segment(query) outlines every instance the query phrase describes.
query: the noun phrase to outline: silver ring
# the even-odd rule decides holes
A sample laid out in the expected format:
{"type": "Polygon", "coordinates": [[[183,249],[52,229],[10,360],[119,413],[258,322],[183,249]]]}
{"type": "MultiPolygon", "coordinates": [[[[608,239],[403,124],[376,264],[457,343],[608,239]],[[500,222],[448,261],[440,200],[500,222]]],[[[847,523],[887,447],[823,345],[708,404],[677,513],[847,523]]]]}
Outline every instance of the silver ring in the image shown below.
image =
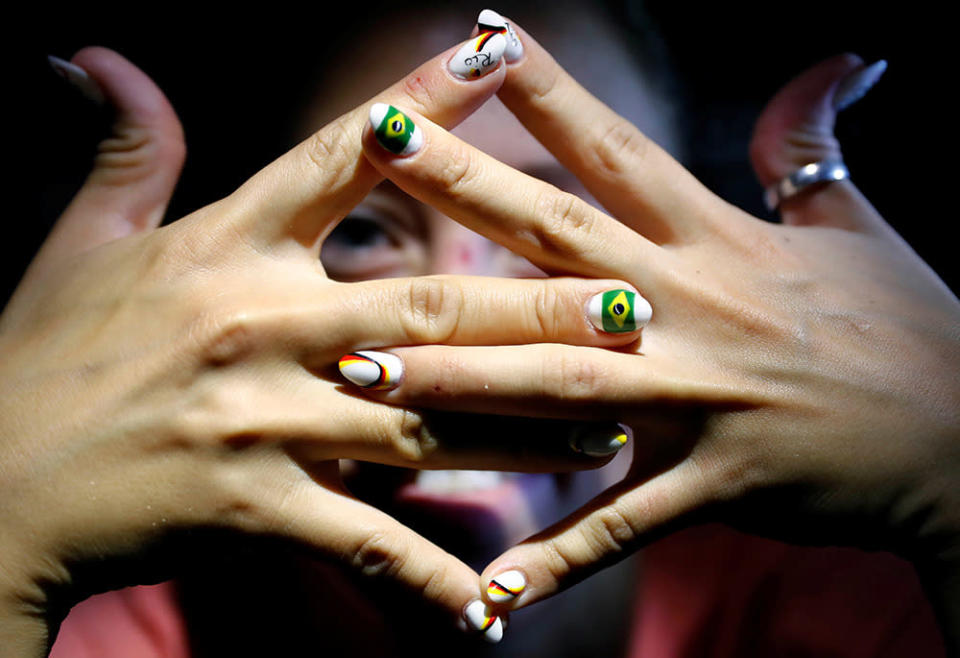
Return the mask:
{"type": "Polygon", "coordinates": [[[797,195],[804,190],[817,184],[841,181],[850,177],[849,172],[842,160],[829,159],[805,165],[766,189],[764,195],[764,200],[769,210],[774,210],[784,201],[797,195]]]}

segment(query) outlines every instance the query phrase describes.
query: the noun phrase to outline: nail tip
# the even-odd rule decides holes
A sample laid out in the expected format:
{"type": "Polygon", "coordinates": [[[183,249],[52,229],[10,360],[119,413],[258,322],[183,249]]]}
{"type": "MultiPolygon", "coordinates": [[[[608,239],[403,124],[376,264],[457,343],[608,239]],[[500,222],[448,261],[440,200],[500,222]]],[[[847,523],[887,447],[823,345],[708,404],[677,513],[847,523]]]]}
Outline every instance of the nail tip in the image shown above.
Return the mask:
{"type": "Polygon", "coordinates": [[[375,129],[378,127],[383,120],[389,107],[387,104],[377,102],[370,107],[369,116],[370,125],[375,129]]]}
{"type": "Polygon", "coordinates": [[[489,582],[487,588],[488,598],[495,603],[504,603],[512,601],[518,597],[525,589],[526,585],[526,578],[519,570],[509,570],[493,577],[489,582]]]}
{"type": "Polygon", "coordinates": [[[607,429],[585,428],[574,431],[570,436],[568,443],[574,452],[595,458],[607,457],[617,453],[626,445],[629,439],[629,434],[619,423],[616,430],[612,433],[607,429]]]}
{"type": "Polygon", "coordinates": [[[47,61],[55,73],[80,92],[88,100],[98,105],[102,105],[107,101],[100,86],[85,69],[67,60],[51,55],[47,55],[47,61]]]}
{"type": "Polygon", "coordinates": [[[887,61],[882,59],[876,61],[853,72],[840,82],[834,94],[833,106],[835,111],[839,112],[845,110],[859,101],[872,89],[881,78],[887,69],[887,61]]]}
{"type": "Polygon", "coordinates": [[[491,643],[497,643],[501,641],[503,636],[503,627],[502,620],[497,616],[489,614],[491,610],[479,599],[468,604],[464,610],[463,616],[469,628],[473,631],[482,634],[484,640],[491,643]]]}
{"type": "Polygon", "coordinates": [[[477,19],[477,24],[482,32],[484,27],[495,28],[502,30],[505,38],[506,44],[503,56],[508,63],[512,63],[520,59],[523,53],[523,46],[511,23],[504,18],[500,13],[488,8],[481,11],[477,19]]]}
{"type": "Polygon", "coordinates": [[[359,351],[345,355],[339,360],[338,367],[343,377],[358,387],[374,390],[389,390],[397,387],[401,383],[403,375],[403,366],[402,361],[398,356],[387,353],[370,351],[359,351]]]}

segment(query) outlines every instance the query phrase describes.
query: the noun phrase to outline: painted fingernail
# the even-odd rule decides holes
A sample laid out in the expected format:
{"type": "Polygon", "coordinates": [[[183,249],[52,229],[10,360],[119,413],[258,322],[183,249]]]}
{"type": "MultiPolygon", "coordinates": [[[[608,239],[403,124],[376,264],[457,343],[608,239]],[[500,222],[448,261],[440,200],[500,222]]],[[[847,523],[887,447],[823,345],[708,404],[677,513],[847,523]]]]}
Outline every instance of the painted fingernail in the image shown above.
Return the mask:
{"type": "Polygon", "coordinates": [[[596,328],[602,331],[610,333],[621,333],[635,331],[648,323],[652,316],[652,308],[648,302],[633,291],[622,289],[615,289],[600,293],[592,297],[588,303],[588,314],[591,321],[596,328]]]}
{"type": "Polygon", "coordinates": [[[403,364],[400,358],[392,354],[373,351],[359,351],[343,356],[339,361],[339,370],[344,377],[357,386],[374,390],[389,390],[398,386],[402,380],[403,372],[403,364]]]}
{"type": "Polygon", "coordinates": [[[487,594],[490,600],[496,603],[502,603],[511,601],[517,597],[526,587],[526,580],[524,576],[520,571],[515,570],[511,570],[502,573],[496,576],[488,583],[487,590],[487,594]]]}
{"type": "Polygon", "coordinates": [[[491,643],[499,643],[503,636],[503,626],[500,618],[492,614],[489,608],[481,600],[477,600],[470,603],[464,610],[464,617],[469,627],[474,631],[482,634],[485,640],[491,643]]]}
{"type": "Polygon", "coordinates": [[[859,100],[877,83],[887,69],[887,62],[883,59],[850,74],[839,83],[834,94],[833,105],[835,110],[840,111],[849,107],[859,100]]]}
{"type": "Polygon", "coordinates": [[[80,92],[85,97],[98,105],[102,105],[106,102],[103,93],[96,81],[82,68],[70,62],[52,55],[48,57],[48,62],[55,72],[80,92]]]}
{"type": "Polygon", "coordinates": [[[470,39],[462,45],[448,62],[448,68],[457,77],[468,80],[481,77],[488,72],[496,67],[504,54],[507,43],[505,36],[497,32],[483,32],[470,39]]]}
{"type": "Polygon", "coordinates": [[[523,53],[523,46],[513,27],[508,21],[495,11],[488,9],[484,9],[479,15],[477,23],[479,32],[481,34],[489,32],[503,34],[506,40],[506,45],[504,53],[504,57],[507,62],[513,62],[519,60],[523,53]]]}
{"type": "Polygon", "coordinates": [[[403,156],[408,156],[419,150],[423,142],[422,133],[408,116],[394,106],[376,102],[370,109],[369,120],[378,143],[392,153],[403,156]]]}
{"type": "Polygon", "coordinates": [[[570,434],[569,445],[575,452],[585,454],[592,457],[605,457],[618,452],[629,440],[628,432],[625,427],[618,425],[614,428],[598,427],[594,426],[578,428],[570,434]]]}

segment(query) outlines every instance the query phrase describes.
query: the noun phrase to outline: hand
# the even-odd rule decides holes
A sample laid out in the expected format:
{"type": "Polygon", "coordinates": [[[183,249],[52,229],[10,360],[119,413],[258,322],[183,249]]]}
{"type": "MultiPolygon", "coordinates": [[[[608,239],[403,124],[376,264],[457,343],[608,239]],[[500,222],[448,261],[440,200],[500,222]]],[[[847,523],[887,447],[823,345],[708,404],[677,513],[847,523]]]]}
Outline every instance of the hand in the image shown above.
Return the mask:
{"type": "MultiPolygon", "coordinates": [[[[41,652],[64,606],[93,591],[172,575],[176,559],[188,561],[206,549],[207,530],[289,539],[319,557],[333,559],[362,574],[395,582],[456,618],[475,595],[476,572],[386,515],[352,497],[340,482],[338,458],[351,458],[424,468],[497,468],[547,470],[595,467],[605,461],[573,453],[562,439],[555,447],[533,445],[520,424],[501,425],[502,450],[470,443],[470,429],[454,444],[435,434],[429,417],[355,396],[333,366],[342,355],[373,346],[430,343],[502,344],[552,341],[617,346],[634,338],[596,332],[586,319],[586,301],[600,290],[625,284],[567,279],[525,281],[447,277],[340,283],[328,280],[317,259],[324,236],[381,178],[362,156],[359,137],[370,105],[361,106],[331,124],[261,171],[232,195],[166,227],[158,228],[184,156],[181,126],[164,96],[143,73],[111,50],[86,49],[73,59],[118,111],[113,135],[102,143],[94,171],[51,233],[0,320],[0,639],[5,647],[41,652]]],[[[449,126],[458,122],[497,90],[504,77],[503,66],[478,80],[457,80],[445,70],[449,52],[431,60],[377,97],[415,109],[449,126]]]]}
{"type": "MultiPolygon", "coordinates": [[[[626,279],[653,304],[653,319],[637,343],[623,351],[556,345],[529,346],[528,356],[543,361],[542,372],[514,367],[515,353],[489,348],[445,347],[444,371],[425,367],[418,346],[400,350],[411,375],[397,391],[373,395],[392,404],[584,419],[618,419],[634,427],[634,464],[628,477],[570,517],[506,552],[483,571],[482,590],[497,574],[518,570],[527,582],[521,594],[502,606],[523,607],[553,594],[676,527],[703,520],[722,520],[766,535],[799,541],[847,543],[892,549],[933,570],[956,564],[960,540],[958,493],[960,405],[960,305],[948,289],[882,219],[850,182],[835,183],[784,203],[782,226],[761,222],[715,197],[670,157],[578,85],[524,33],[525,57],[511,66],[499,97],[612,214],[608,216],[575,197],[504,166],[422,119],[426,147],[413,158],[393,159],[366,136],[366,155],[382,173],[413,196],[497,240],[550,272],[626,279]]],[[[752,155],[764,184],[808,163],[839,152],[832,135],[833,95],[841,78],[861,68],[860,61],[847,56],[824,64],[790,85],[771,105],[760,122],[752,155]]]]}

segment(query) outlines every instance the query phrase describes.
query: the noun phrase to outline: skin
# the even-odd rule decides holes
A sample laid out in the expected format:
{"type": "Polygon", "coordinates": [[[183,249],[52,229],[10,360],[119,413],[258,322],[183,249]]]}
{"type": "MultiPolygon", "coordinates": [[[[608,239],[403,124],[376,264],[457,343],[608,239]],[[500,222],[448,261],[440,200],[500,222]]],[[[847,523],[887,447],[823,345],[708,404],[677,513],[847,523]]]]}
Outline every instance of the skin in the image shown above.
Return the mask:
{"type": "MultiPolygon", "coordinates": [[[[371,396],[394,404],[479,411],[494,408],[550,417],[585,418],[599,413],[623,420],[634,428],[636,453],[630,475],[569,518],[504,553],[483,571],[481,583],[510,568],[525,572],[529,585],[513,608],[539,602],[628,554],[653,538],[695,520],[719,520],[769,536],[813,543],[828,541],[892,550],[912,560],[926,581],[948,635],[960,625],[956,612],[960,398],[956,375],[960,361],[960,303],[848,180],[786,202],[781,226],[761,222],[717,199],[656,145],[582,89],[525,33],[525,58],[511,65],[499,98],[611,213],[607,215],[568,194],[526,177],[422,120],[426,146],[412,158],[392,158],[367,137],[365,151],[378,170],[411,195],[501,242],[550,273],[624,278],[652,302],[655,318],[629,350],[610,351],[572,346],[530,346],[527,357],[552,363],[558,378],[525,377],[512,359],[494,349],[445,348],[445,370],[429,369],[416,348],[397,350],[412,373],[398,390],[371,396]]],[[[832,93],[840,79],[863,64],[846,55],[824,63],[799,78],[774,99],[758,126],[751,152],[762,183],[769,184],[802,165],[840,152],[832,134],[832,93]]]]}
{"type": "MultiPolygon", "coordinates": [[[[631,350],[614,352],[559,346],[474,351],[460,346],[400,349],[411,374],[400,389],[375,398],[402,405],[486,411],[493,407],[554,418],[562,401],[568,418],[609,417],[628,421],[646,440],[632,471],[612,494],[493,562],[479,582],[514,565],[527,572],[530,585],[519,606],[547,597],[692,515],[735,521],[778,536],[782,518],[791,520],[791,537],[817,539],[806,517],[856,522],[857,540],[899,549],[922,567],[950,574],[956,541],[956,428],[957,302],[848,184],[836,185],[784,208],[785,227],[762,225],[709,195],[673,162],[570,83],[525,34],[528,55],[508,73],[502,98],[623,224],[483,158],[429,122],[454,123],[464,108],[428,107],[405,91],[377,96],[402,105],[428,134],[422,153],[401,162],[388,157],[366,135],[364,147],[371,162],[403,189],[506,244],[547,271],[622,279],[638,287],[654,303],[655,321],[631,350]],[[453,188],[443,149],[454,149],[476,168],[453,188]],[[573,376],[544,382],[542,363],[571,363],[573,376]],[[452,373],[429,368],[441,354],[452,373]],[[776,496],[776,514],[757,495],[776,496]],[[913,369],[896,364],[907,348],[913,369]]],[[[334,328],[302,325],[288,312],[305,304],[288,293],[292,287],[308,286],[311,315],[343,314],[342,306],[317,308],[316,256],[324,229],[376,181],[366,164],[338,151],[353,178],[284,187],[314,169],[308,145],[269,168],[233,196],[167,229],[94,247],[154,222],[157,203],[145,213],[118,210],[118,229],[86,213],[69,211],[39,258],[3,318],[3,498],[18,501],[3,513],[8,561],[2,580],[4,641],[15,636],[25,656],[45,642],[50,622],[42,618],[46,594],[74,578],[86,561],[132,554],[160,543],[154,522],[181,528],[226,525],[246,533],[286,537],[358,567],[356,545],[339,546],[328,531],[357,521],[390,522],[339,494],[337,476],[305,466],[279,439],[295,435],[328,457],[357,457],[422,467],[420,456],[375,443],[362,427],[316,429],[322,419],[303,417],[305,377],[283,388],[297,366],[338,356],[335,347],[392,344],[381,326],[327,347],[314,344],[334,328]],[[220,331],[191,350],[170,349],[155,356],[148,394],[122,358],[166,339],[213,298],[260,311],[281,300],[282,321],[223,353],[220,331]],[[238,407],[201,406],[201,422],[191,432],[169,427],[169,396],[209,381],[236,392],[252,379],[282,392],[270,406],[284,426],[263,430],[264,419],[244,419],[238,407]],[[90,341],[79,326],[72,342],[57,347],[52,325],[131,298],[162,302],[171,323],[147,328],[122,312],[92,316],[111,332],[70,361],[90,341]],[[191,293],[174,299],[156,283],[158,269],[104,290],[104,283],[140,264],[143,251],[160,254],[161,274],[191,293]],[[92,383],[101,407],[62,385],[89,363],[118,364],[92,383]],[[89,473],[101,469],[116,510],[85,504],[89,473]],[[130,409],[131,419],[94,433],[98,410],[130,409]],[[268,214],[256,202],[262,193],[280,194],[291,203],[268,214]],[[86,457],[67,466],[51,456],[68,447],[86,457]],[[60,486],[52,493],[30,484],[39,472],[60,486]],[[144,464],[143,452],[167,447],[162,464],[144,464]],[[117,438],[136,439],[129,455],[116,453],[117,438]],[[38,411],[37,399],[57,410],[57,423],[38,411]],[[48,459],[20,459],[33,453],[40,436],[48,459]],[[182,518],[187,489],[195,516],[182,518]],[[100,296],[83,296],[96,283],[100,296]],[[145,500],[159,509],[144,515],[145,500]]],[[[476,594],[476,574],[468,587],[433,587],[417,564],[434,550],[397,529],[384,544],[393,576],[450,610],[476,594]],[[417,552],[418,560],[404,560],[404,547],[417,552]]],[[[478,325],[477,333],[454,343],[505,342],[494,327],[478,325]]],[[[366,407],[365,423],[388,422],[381,407],[366,407]]],[[[355,116],[333,130],[360,131],[363,116],[355,116]]],[[[567,342],[608,347],[614,343],[594,336],[567,342]]],[[[790,171],[800,155],[775,149],[790,171]]],[[[446,561],[455,580],[469,568],[446,561]]],[[[432,342],[404,336],[393,344],[432,342]]],[[[774,130],[773,147],[790,141],[774,130]]],[[[437,467],[459,465],[434,455],[437,467]]],[[[831,538],[850,539],[832,527],[831,538]]]]}
{"type": "MultiPolygon", "coordinates": [[[[163,228],[157,228],[183,158],[182,132],[170,106],[148,78],[116,53],[92,47],[72,59],[95,79],[118,112],[113,135],[102,143],[95,168],[37,256],[0,319],[0,485],[3,568],[0,572],[0,644],[19,655],[43,655],[68,607],[88,594],[120,585],[164,579],[235,533],[285,541],[316,557],[339,562],[366,578],[394,583],[443,613],[452,628],[476,592],[477,572],[391,518],[354,498],[341,484],[338,459],[355,458],[402,466],[570,470],[604,463],[572,452],[563,436],[531,455],[520,439],[531,434],[530,423],[474,426],[481,435],[494,431],[505,440],[502,448],[451,449],[429,420],[415,412],[381,406],[347,389],[332,364],[349,351],[391,344],[573,342],[609,346],[624,345],[632,337],[603,335],[587,323],[584,308],[591,295],[624,282],[575,279],[510,280],[441,277],[349,284],[328,280],[318,258],[324,236],[381,178],[362,156],[360,137],[368,103],[341,117],[263,170],[230,196],[163,228]]],[[[448,51],[377,96],[454,125],[494,93],[503,80],[504,70],[472,82],[457,81],[445,72],[448,51]]]]}

